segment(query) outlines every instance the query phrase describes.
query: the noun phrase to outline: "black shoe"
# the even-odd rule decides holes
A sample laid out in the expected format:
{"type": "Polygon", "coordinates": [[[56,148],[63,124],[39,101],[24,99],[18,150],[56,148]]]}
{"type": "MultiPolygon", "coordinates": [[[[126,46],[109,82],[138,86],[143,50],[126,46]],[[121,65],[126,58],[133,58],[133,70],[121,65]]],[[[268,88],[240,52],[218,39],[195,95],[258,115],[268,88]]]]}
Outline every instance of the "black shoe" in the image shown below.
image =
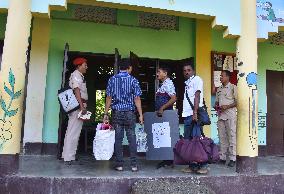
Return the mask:
{"type": "Polygon", "coordinates": [[[230,161],[228,164],[229,167],[234,167],[235,165],[235,161],[231,160],[230,161]]]}
{"type": "Polygon", "coordinates": [[[157,170],[158,169],[162,167],[165,167],[166,166],[165,161],[160,162],[157,166],[157,170]]]}
{"type": "Polygon", "coordinates": [[[227,164],[226,163],[226,160],[219,160],[218,164],[223,165],[227,164]]]}
{"type": "Polygon", "coordinates": [[[171,160],[165,160],[161,162],[157,165],[157,169],[161,168],[162,167],[173,167],[173,161],[171,160]]]}
{"type": "Polygon", "coordinates": [[[72,161],[64,161],[64,164],[67,165],[72,165],[72,161]]]}

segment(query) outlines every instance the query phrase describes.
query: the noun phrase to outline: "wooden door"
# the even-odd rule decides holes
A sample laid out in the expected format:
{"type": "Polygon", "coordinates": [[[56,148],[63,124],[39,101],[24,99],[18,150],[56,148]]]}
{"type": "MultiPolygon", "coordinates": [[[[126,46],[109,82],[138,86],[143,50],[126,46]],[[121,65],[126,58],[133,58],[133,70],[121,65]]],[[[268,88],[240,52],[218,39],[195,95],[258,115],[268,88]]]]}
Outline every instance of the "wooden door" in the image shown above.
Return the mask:
{"type": "Polygon", "coordinates": [[[155,111],[155,92],[156,82],[155,84],[156,72],[157,61],[156,59],[144,58],[140,58],[135,54],[132,52],[130,52],[130,60],[133,68],[132,75],[133,76],[139,81],[142,92],[141,99],[143,112],[151,112],[155,111]]]}
{"type": "Polygon", "coordinates": [[[118,63],[120,59],[120,57],[119,52],[117,48],[115,48],[115,56],[114,71],[114,75],[118,73],[119,71],[118,63]]]}
{"type": "MultiPolygon", "coordinates": [[[[63,112],[60,108],[59,117],[59,121],[58,136],[57,153],[57,158],[60,159],[61,159],[61,157],[63,146],[65,132],[64,134],[62,129],[67,126],[64,126],[64,123],[67,123],[63,121],[67,119],[66,114],[65,116],[63,112]]],[[[66,76],[68,71],[67,67],[68,57],[69,46],[67,42],[65,45],[64,53],[63,66],[62,77],[61,88],[64,88],[68,83],[66,80],[66,76]]]]}
{"type": "Polygon", "coordinates": [[[183,101],[185,85],[184,84],[185,80],[183,74],[183,65],[186,63],[192,63],[193,65],[194,61],[193,58],[185,58],[187,59],[177,60],[159,60],[159,66],[164,66],[168,67],[171,71],[171,79],[172,79],[175,86],[177,99],[176,106],[179,115],[180,123],[183,123],[182,116],[183,101]]]}
{"type": "Polygon", "coordinates": [[[267,133],[266,131],[267,137],[267,154],[270,155],[284,155],[284,72],[272,71],[268,71],[266,72],[267,80],[267,87],[266,91],[267,95],[267,133]]]}
{"type": "Polygon", "coordinates": [[[140,67],[139,61],[139,57],[134,53],[130,51],[130,60],[132,67],[132,73],[131,73],[133,76],[137,78],[138,76],[139,78],[139,65],[140,67]]]}

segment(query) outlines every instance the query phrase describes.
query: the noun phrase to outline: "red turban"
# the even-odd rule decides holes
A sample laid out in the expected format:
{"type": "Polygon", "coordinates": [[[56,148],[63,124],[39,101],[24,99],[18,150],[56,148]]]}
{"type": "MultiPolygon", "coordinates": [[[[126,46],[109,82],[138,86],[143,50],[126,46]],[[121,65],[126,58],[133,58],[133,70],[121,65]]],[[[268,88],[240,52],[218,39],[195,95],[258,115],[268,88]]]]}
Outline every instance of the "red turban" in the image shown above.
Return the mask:
{"type": "Polygon", "coordinates": [[[83,58],[76,58],[73,62],[73,64],[76,66],[81,65],[86,62],[87,62],[87,59],[83,58]]]}

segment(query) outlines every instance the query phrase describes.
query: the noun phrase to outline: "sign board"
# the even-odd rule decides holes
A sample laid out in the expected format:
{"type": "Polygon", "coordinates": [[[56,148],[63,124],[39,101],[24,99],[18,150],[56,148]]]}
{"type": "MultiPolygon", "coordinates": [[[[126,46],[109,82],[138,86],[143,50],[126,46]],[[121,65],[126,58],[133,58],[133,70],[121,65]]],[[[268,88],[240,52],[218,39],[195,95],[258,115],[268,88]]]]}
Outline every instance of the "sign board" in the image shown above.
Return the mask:
{"type": "Polygon", "coordinates": [[[179,138],[179,121],[178,114],[176,110],[165,110],[162,117],[158,117],[155,112],[146,112],[144,115],[144,128],[147,134],[147,145],[148,149],[146,153],[146,160],[173,160],[174,155],[173,152],[173,148],[178,140],[179,138]]]}

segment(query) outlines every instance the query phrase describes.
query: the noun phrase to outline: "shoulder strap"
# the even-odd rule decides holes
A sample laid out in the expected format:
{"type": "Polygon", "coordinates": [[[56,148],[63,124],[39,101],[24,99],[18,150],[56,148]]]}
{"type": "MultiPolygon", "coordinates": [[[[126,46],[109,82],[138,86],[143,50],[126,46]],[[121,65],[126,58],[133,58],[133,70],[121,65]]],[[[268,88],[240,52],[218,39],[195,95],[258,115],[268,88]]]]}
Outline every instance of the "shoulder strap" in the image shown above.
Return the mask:
{"type": "Polygon", "coordinates": [[[194,109],[194,107],[188,95],[187,91],[185,91],[186,95],[186,97],[192,109],[193,111],[194,109]]]}

